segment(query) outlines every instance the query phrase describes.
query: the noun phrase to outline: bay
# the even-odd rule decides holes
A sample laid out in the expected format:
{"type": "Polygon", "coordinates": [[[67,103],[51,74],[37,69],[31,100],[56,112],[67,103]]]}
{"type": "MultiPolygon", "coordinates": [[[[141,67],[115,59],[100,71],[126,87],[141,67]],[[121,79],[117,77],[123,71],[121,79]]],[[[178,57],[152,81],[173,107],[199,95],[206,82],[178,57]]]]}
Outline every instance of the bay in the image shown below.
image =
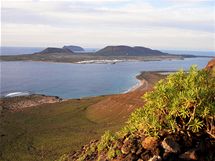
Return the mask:
{"type": "Polygon", "coordinates": [[[142,71],[173,71],[181,69],[188,70],[190,66],[194,64],[198,65],[198,68],[203,68],[211,58],[187,58],[184,60],[175,60],[155,61],[139,62],[141,61],[133,62],[125,62],[114,64],[81,64],[61,63],[39,62],[33,62],[29,61],[24,62],[20,61],[14,62],[1,62],[1,96],[16,92],[26,92],[40,94],[50,95],[54,96],[58,96],[62,98],[78,98],[92,96],[112,94],[125,92],[133,86],[138,83],[136,76],[142,71]]]}

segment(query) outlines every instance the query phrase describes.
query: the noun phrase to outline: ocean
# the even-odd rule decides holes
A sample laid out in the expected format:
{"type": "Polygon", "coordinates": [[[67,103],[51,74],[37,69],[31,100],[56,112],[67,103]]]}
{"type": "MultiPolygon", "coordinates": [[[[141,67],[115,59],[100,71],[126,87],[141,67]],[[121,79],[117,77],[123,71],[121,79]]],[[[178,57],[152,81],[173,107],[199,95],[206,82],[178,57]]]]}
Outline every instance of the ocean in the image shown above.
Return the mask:
{"type": "Polygon", "coordinates": [[[199,69],[204,67],[211,58],[187,58],[184,60],[175,60],[155,61],[139,62],[141,61],[133,62],[123,62],[115,64],[78,64],[62,63],[40,62],[30,62],[32,61],[24,62],[20,61],[14,62],[1,62],[1,96],[5,96],[12,93],[19,92],[18,94],[24,93],[45,94],[45,95],[58,96],[65,99],[68,98],[79,98],[91,96],[103,95],[121,93],[128,91],[131,87],[138,83],[136,76],[142,71],[173,71],[181,69],[188,70],[191,65],[194,64],[198,65],[199,69]]]}
{"type": "MultiPolygon", "coordinates": [[[[181,69],[188,70],[192,64],[196,64],[200,68],[204,67],[211,58],[188,58],[184,60],[161,61],[135,62],[123,62],[115,64],[76,64],[62,63],[40,62],[23,62],[19,61],[15,62],[1,62],[0,96],[4,96],[14,94],[23,95],[27,93],[42,94],[56,96],[63,98],[78,98],[92,96],[122,93],[128,91],[133,86],[138,83],[136,76],[142,71],[173,71],[181,69]]],[[[29,54],[43,50],[45,48],[35,47],[1,47],[1,55],[8,55],[29,54]]],[[[211,56],[215,56],[215,52],[205,51],[207,52],[184,51],[166,50],[164,51],[173,54],[189,54],[211,56]]],[[[87,51],[92,51],[97,49],[88,48],[87,51]]]]}

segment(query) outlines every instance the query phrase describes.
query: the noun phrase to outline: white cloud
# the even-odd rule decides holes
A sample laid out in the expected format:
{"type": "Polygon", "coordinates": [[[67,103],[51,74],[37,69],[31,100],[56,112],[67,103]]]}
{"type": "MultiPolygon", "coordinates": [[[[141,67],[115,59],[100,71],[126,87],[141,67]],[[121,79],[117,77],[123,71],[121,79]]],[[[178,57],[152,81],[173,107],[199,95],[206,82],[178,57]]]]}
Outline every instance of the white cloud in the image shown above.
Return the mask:
{"type": "Polygon", "coordinates": [[[166,1],[174,3],[198,3],[203,2],[201,3],[208,2],[213,2],[213,0],[163,0],[166,1]]]}
{"type": "Polygon", "coordinates": [[[214,38],[215,34],[210,34],[206,32],[180,30],[169,28],[163,28],[149,27],[138,29],[127,28],[119,31],[112,28],[97,28],[97,30],[91,30],[91,28],[87,29],[83,27],[71,28],[65,28],[63,31],[59,28],[41,25],[21,25],[19,29],[15,24],[8,24],[5,26],[3,26],[3,31],[2,40],[4,44],[12,44],[16,42],[17,46],[22,46],[22,44],[26,44],[28,46],[42,46],[62,46],[65,44],[73,44],[82,45],[86,47],[103,47],[106,45],[122,44],[129,45],[143,45],[155,48],[171,48],[196,49],[201,49],[202,44],[204,44],[205,49],[210,49],[214,42],[214,38]],[[14,37],[18,38],[15,41],[14,37]],[[43,37],[43,39],[40,38],[43,37]]]}
{"type": "MultiPolygon", "coordinates": [[[[134,44],[146,45],[157,48],[177,48],[208,49],[215,50],[214,37],[215,10],[211,7],[192,4],[185,5],[174,0],[174,5],[167,5],[160,7],[156,6],[149,1],[133,0],[119,0],[121,1],[107,0],[104,1],[98,0],[51,1],[38,1],[25,1],[19,2],[3,1],[2,18],[3,25],[2,29],[3,39],[3,44],[7,45],[34,46],[60,46],[64,43],[72,43],[81,45],[85,45],[93,47],[111,44],[134,44]],[[18,38],[23,37],[22,40],[18,38]]],[[[187,2],[192,2],[192,0],[188,0],[187,2]]]]}

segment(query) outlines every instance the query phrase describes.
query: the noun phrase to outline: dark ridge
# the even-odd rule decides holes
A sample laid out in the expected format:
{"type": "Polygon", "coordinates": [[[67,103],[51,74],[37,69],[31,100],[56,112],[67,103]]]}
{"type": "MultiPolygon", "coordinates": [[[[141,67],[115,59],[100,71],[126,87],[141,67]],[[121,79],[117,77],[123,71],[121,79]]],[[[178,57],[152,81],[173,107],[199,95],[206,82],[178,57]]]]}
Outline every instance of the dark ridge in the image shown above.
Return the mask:
{"type": "Polygon", "coordinates": [[[82,47],[78,46],[70,45],[68,46],[63,46],[63,49],[67,49],[73,52],[81,52],[85,51],[82,47]]]}
{"type": "Polygon", "coordinates": [[[38,54],[43,54],[58,53],[74,53],[72,51],[68,49],[58,48],[53,47],[49,47],[45,49],[40,52],[35,53],[38,54]]]}
{"type": "Polygon", "coordinates": [[[163,55],[168,55],[168,53],[165,53],[158,50],[153,50],[149,48],[138,46],[137,46],[133,47],[133,48],[140,53],[144,54],[142,55],[148,55],[146,54],[151,55],[160,55],[158,56],[163,55]]]}
{"type": "Polygon", "coordinates": [[[168,55],[167,53],[163,53],[163,52],[157,50],[153,50],[149,48],[138,46],[133,47],[121,45],[119,46],[108,46],[100,50],[95,53],[96,55],[109,56],[159,56],[168,55]]]}

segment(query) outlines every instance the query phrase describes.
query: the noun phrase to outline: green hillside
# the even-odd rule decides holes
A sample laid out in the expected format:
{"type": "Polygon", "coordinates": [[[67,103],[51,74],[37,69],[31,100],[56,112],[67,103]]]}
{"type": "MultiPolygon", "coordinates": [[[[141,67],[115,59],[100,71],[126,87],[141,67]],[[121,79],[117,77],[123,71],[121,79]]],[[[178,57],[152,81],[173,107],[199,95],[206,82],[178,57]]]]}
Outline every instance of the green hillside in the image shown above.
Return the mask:
{"type": "Polygon", "coordinates": [[[29,161],[54,160],[58,158],[65,153],[69,153],[71,151],[80,149],[82,145],[86,144],[88,142],[93,139],[98,139],[102,134],[105,130],[110,129],[114,130],[119,128],[121,124],[116,124],[98,123],[90,121],[86,116],[86,110],[90,105],[94,104],[99,101],[105,98],[103,97],[96,97],[88,99],[72,100],[58,103],[43,105],[36,107],[29,108],[23,111],[17,112],[11,112],[5,111],[1,114],[0,121],[1,124],[0,129],[1,138],[0,145],[0,161],[22,161],[24,160],[29,161]]]}

